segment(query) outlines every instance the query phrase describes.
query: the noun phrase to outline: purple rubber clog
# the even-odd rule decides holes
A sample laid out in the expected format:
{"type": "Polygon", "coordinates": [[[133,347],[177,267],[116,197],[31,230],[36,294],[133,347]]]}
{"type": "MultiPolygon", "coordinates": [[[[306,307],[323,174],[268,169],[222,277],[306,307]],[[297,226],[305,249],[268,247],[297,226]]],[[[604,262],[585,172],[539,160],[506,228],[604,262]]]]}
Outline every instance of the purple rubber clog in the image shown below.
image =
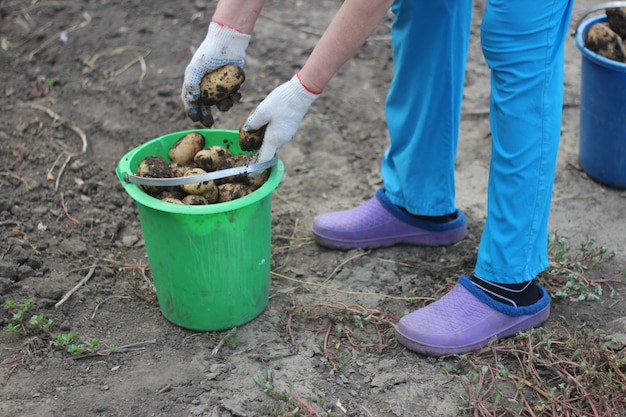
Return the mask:
{"type": "Polygon", "coordinates": [[[540,325],[550,316],[550,296],[544,288],[539,285],[540,298],[535,304],[517,308],[497,302],[488,296],[473,284],[468,276],[463,275],[455,287],[440,299],[403,317],[395,328],[397,340],[410,350],[427,355],[436,356],[467,353],[488,345],[493,338],[504,338],[540,325]]]}
{"type": "Polygon", "coordinates": [[[316,216],[311,227],[315,240],[319,245],[331,248],[346,250],[356,248],[375,248],[391,246],[397,244],[404,244],[434,246],[448,245],[460,241],[466,234],[466,217],[463,212],[457,210],[458,215],[454,220],[444,223],[435,223],[416,218],[407,212],[391,203],[385,195],[384,189],[379,189],[375,196],[356,207],[349,210],[326,213],[316,216]]]}

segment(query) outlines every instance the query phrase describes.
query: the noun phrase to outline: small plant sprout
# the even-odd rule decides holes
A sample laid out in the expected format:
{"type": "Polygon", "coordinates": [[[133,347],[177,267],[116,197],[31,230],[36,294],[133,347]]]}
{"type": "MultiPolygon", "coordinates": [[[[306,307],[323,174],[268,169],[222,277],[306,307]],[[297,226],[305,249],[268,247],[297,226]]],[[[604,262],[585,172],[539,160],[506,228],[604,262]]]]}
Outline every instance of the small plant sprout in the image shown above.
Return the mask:
{"type": "Polygon", "coordinates": [[[30,298],[21,303],[16,302],[12,300],[6,300],[4,306],[12,315],[6,330],[24,336],[32,335],[38,331],[49,332],[54,320],[44,318],[43,314],[36,314],[27,318],[29,309],[34,306],[34,302],[30,298]]]}

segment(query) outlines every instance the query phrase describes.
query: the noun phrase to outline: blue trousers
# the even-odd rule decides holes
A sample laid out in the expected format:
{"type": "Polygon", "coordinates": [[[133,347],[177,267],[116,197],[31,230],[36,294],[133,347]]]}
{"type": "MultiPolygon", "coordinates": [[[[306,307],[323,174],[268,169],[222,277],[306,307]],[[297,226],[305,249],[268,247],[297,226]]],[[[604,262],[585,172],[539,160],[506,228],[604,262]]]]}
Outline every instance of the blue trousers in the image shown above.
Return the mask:
{"type": "MultiPolygon", "coordinates": [[[[564,46],[573,0],[488,0],[481,26],[481,44],[485,60],[491,71],[490,115],[492,147],[488,185],[488,210],[475,269],[476,274],[486,280],[498,283],[518,283],[530,280],[548,266],[547,244],[549,211],[560,136],[563,93],[563,60],[564,46]]],[[[455,209],[455,181],[454,174],[472,10],[472,0],[438,0],[434,1],[396,0],[392,8],[395,15],[392,30],[394,73],[386,104],[386,115],[391,141],[382,161],[382,173],[386,192],[391,201],[414,214],[435,216],[453,213],[455,209]]]]}

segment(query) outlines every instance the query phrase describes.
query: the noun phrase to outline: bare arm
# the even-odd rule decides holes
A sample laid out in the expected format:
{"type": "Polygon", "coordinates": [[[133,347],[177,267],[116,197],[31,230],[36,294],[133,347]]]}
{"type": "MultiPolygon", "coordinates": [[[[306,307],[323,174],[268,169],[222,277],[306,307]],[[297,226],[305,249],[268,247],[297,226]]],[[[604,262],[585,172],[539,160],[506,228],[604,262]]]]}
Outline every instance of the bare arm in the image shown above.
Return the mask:
{"type": "Polygon", "coordinates": [[[353,56],[384,18],[394,0],[345,0],[337,13],[300,71],[299,76],[303,84],[313,91],[320,92],[345,62],[353,56]]]}
{"type": "Polygon", "coordinates": [[[257,19],[266,0],[220,0],[214,13],[212,20],[225,24],[245,34],[251,34],[257,19]]]}

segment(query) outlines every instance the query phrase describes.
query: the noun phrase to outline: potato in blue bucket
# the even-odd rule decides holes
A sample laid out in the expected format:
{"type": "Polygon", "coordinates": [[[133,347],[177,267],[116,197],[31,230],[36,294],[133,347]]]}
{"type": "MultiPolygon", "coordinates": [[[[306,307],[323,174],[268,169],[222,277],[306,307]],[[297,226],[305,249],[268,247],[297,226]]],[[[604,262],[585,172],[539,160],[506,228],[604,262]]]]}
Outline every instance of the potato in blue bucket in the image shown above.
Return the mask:
{"type": "MultiPolygon", "coordinates": [[[[579,161],[582,168],[591,178],[607,186],[620,189],[626,188],[626,64],[606,57],[589,49],[585,42],[589,30],[596,24],[607,24],[607,15],[601,15],[584,20],[582,18],[576,30],[576,44],[582,53],[582,68],[579,139],[579,161]]],[[[598,11],[598,7],[589,11],[598,11]]]]}

